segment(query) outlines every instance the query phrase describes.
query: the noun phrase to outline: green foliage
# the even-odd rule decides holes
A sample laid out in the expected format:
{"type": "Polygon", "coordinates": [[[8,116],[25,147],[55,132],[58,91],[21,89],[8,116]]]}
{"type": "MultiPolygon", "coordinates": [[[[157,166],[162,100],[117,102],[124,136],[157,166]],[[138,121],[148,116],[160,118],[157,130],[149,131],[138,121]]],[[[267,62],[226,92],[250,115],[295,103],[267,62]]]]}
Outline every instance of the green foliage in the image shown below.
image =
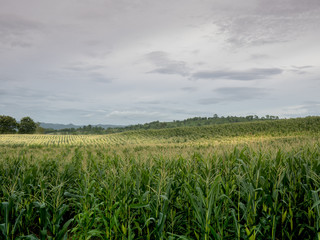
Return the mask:
{"type": "Polygon", "coordinates": [[[103,146],[87,147],[83,146],[77,147],[62,146],[58,147],[25,147],[9,146],[0,148],[0,239],[164,239],[278,239],[317,239],[320,233],[320,148],[319,143],[305,140],[306,136],[296,137],[295,142],[302,141],[298,148],[289,148],[282,142],[276,142],[276,138],[264,143],[262,149],[260,143],[253,147],[236,147],[231,150],[221,150],[200,146],[177,146],[178,152],[189,151],[185,156],[160,154],[161,147],[156,147],[152,153],[149,147],[112,149],[103,146]],[[146,149],[147,154],[140,155],[146,149]],[[210,150],[209,154],[203,154],[210,150]]]}
{"type": "Polygon", "coordinates": [[[114,128],[104,129],[100,127],[93,127],[90,125],[75,129],[63,129],[61,130],[45,129],[43,133],[68,134],[78,135],[89,134],[100,134],[115,133],[124,134],[124,136],[140,135],[147,136],[162,136],[166,138],[181,137],[193,139],[206,138],[214,136],[215,137],[251,135],[262,134],[282,135],[294,132],[302,132],[306,131],[311,132],[319,132],[320,117],[310,117],[291,119],[278,119],[277,117],[269,116],[261,118],[248,116],[247,117],[195,118],[189,119],[182,121],[176,121],[169,123],[154,122],[142,125],[135,125],[122,128],[114,128]]]}
{"type": "Polygon", "coordinates": [[[269,239],[320,239],[320,173],[319,116],[300,119],[295,119],[167,129],[130,131],[101,137],[106,144],[85,144],[81,142],[76,146],[63,141],[71,137],[86,138],[91,141],[95,136],[44,136],[36,135],[28,136],[14,135],[13,137],[59,138],[64,144],[48,146],[40,143],[28,146],[13,143],[0,146],[0,239],[53,239],[57,240],[74,239],[195,239],[202,240],[225,239],[244,239],[248,240],[269,239]],[[130,139],[135,144],[128,144],[130,139]]]}
{"type": "Polygon", "coordinates": [[[21,134],[30,134],[35,133],[37,126],[35,122],[29,117],[25,117],[20,120],[19,128],[18,126],[19,132],[21,134]]]}
{"type": "Polygon", "coordinates": [[[207,126],[221,124],[233,123],[248,122],[259,121],[272,120],[276,120],[280,119],[276,116],[265,115],[266,117],[251,116],[241,117],[232,116],[222,117],[218,117],[216,114],[212,117],[196,117],[183,120],[176,120],[172,122],[162,122],[156,121],[148,123],[142,124],[132,125],[124,127],[120,127],[104,129],[103,127],[89,125],[78,128],[67,128],[58,130],[50,129],[45,129],[43,133],[52,134],[52,133],[59,134],[106,134],[123,132],[139,130],[164,129],[170,129],[175,128],[207,126]]]}
{"type": "Polygon", "coordinates": [[[182,127],[187,127],[204,126],[220,124],[234,123],[245,122],[259,121],[268,120],[276,120],[280,118],[276,116],[265,115],[267,116],[259,118],[258,116],[252,116],[252,115],[244,117],[231,116],[223,117],[225,116],[220,117],[216,114],[212,117],[196,117],[183,120],[176,120],[172,122],[162,122],[156,121],[148,123],[142,124],[132,125],[124,127],[118,128],[111,128],[107,129],[108,134],[109,133],[121,132],[133,130],[137,130],[160,129],[164,129],[182,127]]]}
{"type": "Polygon", "coordinates": [[[19,209],[19,205],[15,203],[17,203],[17,196],[14,195],[9,197],[9,201],[5,202],[1,202],[1,213],[4,217],[4,221],[0,226],[0,231],[1,229],[0,235],[4,240],[14,239],[15,234],[18,230],[20,224],[21,226],[21,218],[23,214],[25,211],[25,209],[19,209]]]}
{"type": "Polygon", "coordinates": [[[146,130],[132,131],[121,133],[124,136],[134,136],[153,137],[169,139],[178,138],[182,141],[182,139],[191,139],[195,140],[200,139],[205,139],[226,137],[247,136],[266,136],[264,135],[278,136],[289,135],[293,133],[300,134],[304,134],[305,132],[312,133],[318,133],[320,130],[320,117],[305,117],[307,118],[285,119],[270,121],[250,122],[227,124],[223,124],[210,126],[192,127],[184,127],[168,129],[152,130],[146,130]]]}
{"type": "Polygon", "coordinates": [[[16,121],[13,117],[8,116],[0,115],[0,134],[8,134],[15,133],[18,126],[17,122],[16,121]]]}
{"type": "Polygon", "coordinates": [[[42,127],[41,127],[39,122],[36,123],[36,128],[35,133],[38,134],[45,134],[45,129],[42,127]]]}
{"type": "Polygon", "coordinates": [[[78,128],[67,128],[58,130],[50,129],[43,129],[43,133],[48,134],[52,134],[52,133],[56,134],[71,135],[77,135],[100,134],[104,134],[107,132],[106,129],[103,128],[98,126],[94,126],[88,125],[89,126],[85,126],[78,128]]]}

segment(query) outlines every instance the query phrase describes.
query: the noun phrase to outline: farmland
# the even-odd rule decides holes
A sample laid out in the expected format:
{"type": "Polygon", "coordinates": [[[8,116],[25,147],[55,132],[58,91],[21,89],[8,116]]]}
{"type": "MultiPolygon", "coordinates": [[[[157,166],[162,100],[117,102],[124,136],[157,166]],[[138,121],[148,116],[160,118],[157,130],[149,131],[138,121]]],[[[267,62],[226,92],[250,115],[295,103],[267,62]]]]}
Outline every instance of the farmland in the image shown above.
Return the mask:
{"type": "Polygon", "coordinates": [[[190,127],[156,130],[143,130],[104,135],[0,135],[0,239],[206,239],[320,239],[320,142],[320,117],[233,124],[213,126],[190,127]]]}

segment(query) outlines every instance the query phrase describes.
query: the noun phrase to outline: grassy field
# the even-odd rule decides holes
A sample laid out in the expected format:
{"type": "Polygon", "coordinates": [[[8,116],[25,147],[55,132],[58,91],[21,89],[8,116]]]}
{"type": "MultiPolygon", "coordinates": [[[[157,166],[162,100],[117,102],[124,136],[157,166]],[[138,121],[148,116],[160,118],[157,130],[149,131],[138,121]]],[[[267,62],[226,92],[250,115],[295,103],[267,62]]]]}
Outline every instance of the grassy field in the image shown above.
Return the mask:
{"type": "Polygon", "coordinates": [[[127,132],[116,134],[94,136],[46,135],[0,135],[0,239],[205,239],[320,239],[320,157],[319,128],[320,118],[291,119],[270,122],[231,124],[215,126],[127,132]]]}

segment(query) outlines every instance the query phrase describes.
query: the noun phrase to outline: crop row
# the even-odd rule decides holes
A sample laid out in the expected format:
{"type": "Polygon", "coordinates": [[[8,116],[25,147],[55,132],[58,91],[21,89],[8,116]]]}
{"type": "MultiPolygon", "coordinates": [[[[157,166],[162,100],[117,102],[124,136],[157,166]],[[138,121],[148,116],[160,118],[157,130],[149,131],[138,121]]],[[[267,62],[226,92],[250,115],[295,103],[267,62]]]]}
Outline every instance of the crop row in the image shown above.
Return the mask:
{"type": "Polygon", "coordinates": [[[72,146],[87,145],[97,145],[118,144],[132,142],[134,139],[129,140],[120,136],[114,135],[36,135],[38,134],[30,135],[9,134],[5,135],[0,135],[0,145],[4,146],[17,145],[22,145],[26,146],[39,145],[45,146],[54,145],[58,146],[62,145],[66,146],[68,145],[72,146]]]}

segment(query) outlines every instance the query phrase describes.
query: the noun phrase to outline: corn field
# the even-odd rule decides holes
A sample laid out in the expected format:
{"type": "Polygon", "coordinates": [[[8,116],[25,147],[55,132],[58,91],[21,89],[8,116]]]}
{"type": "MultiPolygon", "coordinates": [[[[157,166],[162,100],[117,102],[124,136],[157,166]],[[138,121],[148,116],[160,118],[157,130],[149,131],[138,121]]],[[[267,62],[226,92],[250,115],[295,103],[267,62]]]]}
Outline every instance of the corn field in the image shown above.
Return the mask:
{"type": "Polygon", "coordinates": [[[131,133],[126,135],[84,136],[4,135],[0,137],[0,239],[147,239],[196,239],[200,240],[219,239],[320,239],[320,151],[319,136],[315,134],[296,134],[282,136],[234,137],[227,138],[194,140],[190,137],[185,141],[173,139],[172,143],[165,143],[165,138],[158,140],[137,134],[131,133]]]}

